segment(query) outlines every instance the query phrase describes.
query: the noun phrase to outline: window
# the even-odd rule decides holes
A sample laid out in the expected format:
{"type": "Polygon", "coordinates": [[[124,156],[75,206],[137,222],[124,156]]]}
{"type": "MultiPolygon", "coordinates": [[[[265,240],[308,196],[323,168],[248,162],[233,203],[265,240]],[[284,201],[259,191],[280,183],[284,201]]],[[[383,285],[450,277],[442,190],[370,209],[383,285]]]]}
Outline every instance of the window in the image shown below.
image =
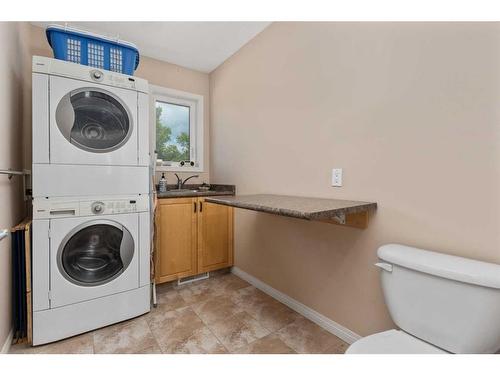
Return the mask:
{"type": "Polygon", "coordinates": [[[155,104],[156,116],[156,145],[157,159],[175,162],[190,161],[190,107],[176,104],[162,102],[157,100],[155,104]]]}
{"type": "Polygon", "coordinates": [[[151,86],[151,104],[153,116],[152,130],[154,134],[153,155],[156,155],[156,166],[158,171],[203,171],[203,96],[155,86],[151,86]]]}

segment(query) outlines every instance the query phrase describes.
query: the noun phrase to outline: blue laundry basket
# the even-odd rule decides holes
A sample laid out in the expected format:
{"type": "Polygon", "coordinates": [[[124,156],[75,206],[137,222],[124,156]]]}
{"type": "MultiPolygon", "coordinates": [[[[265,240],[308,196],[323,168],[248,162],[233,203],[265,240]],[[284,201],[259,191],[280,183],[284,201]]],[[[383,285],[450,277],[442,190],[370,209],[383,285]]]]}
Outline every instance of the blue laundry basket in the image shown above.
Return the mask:
{"type": "Polygon", "coordinates": [[[72,28],[55,25],[50,25],[46,30],[47,39],[54,52],[54,58],[63,60],[130,75],[133,75],[139,64],[139,53],[137,48],[134,44],[118,40],[118,41],[102,36],[72,28]]]}

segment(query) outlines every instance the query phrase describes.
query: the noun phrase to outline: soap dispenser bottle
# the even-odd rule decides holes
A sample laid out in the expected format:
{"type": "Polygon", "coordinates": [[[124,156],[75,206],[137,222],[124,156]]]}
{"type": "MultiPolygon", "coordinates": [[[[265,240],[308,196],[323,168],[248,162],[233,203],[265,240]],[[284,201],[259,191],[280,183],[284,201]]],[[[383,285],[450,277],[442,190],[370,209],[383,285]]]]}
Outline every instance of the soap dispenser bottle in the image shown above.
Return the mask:
{"type": "Polygon", "coordinates": [[[165,193],[167,190],[167,183],[164,172],[163,174],[162,172],[161,180],[160,178],[159,182],[159,186],[158,188],[160,193],[165,193]]]}

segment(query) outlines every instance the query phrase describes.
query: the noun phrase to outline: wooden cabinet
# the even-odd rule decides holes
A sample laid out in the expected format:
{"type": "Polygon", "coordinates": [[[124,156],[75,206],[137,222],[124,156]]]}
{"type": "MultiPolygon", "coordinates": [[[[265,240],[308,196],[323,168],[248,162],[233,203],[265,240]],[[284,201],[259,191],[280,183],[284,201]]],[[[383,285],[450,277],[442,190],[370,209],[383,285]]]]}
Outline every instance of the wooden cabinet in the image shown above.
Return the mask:
{"type": "Polygon", "coordinates": [[[226,206],[205,202],[205,198],[198,198],[199,205],[198,224],[198,273],[207,272],[227,267],[232,266],[233,262],[233,208],[226,206]]]}
{"type": "Polygon", "coordinates": [[[155,260],[155,279],[157,283],[165,282],[214,270],[231,266],[233,262],[233,208],[205,202],[205,198],[166,198],[158,200],[157,212],[155,221],[156,231],[155,239],[156,243],[155,260]]]}
{"type": "Polygon", "coordinates": [[[178,198],[176,199],[162,199],[158,201],[156,217],[156,257],[155,278],[157,283],[164,282],[196,274],[197,268],[197,226],[196,199],[192,198],[178,198]]]}

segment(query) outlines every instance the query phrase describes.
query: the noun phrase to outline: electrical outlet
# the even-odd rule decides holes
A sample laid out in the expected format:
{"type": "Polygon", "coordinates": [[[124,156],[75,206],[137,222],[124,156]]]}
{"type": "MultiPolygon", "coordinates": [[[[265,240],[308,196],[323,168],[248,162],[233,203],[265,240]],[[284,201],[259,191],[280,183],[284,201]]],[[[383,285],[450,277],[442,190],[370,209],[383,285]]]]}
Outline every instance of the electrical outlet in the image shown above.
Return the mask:
{"type": "Polygon", "coordinates": [[[332,169],[332,186],[339,187],[343,186],[342,185],[342,169],[340,168],[336,168],[332,169]]]}

